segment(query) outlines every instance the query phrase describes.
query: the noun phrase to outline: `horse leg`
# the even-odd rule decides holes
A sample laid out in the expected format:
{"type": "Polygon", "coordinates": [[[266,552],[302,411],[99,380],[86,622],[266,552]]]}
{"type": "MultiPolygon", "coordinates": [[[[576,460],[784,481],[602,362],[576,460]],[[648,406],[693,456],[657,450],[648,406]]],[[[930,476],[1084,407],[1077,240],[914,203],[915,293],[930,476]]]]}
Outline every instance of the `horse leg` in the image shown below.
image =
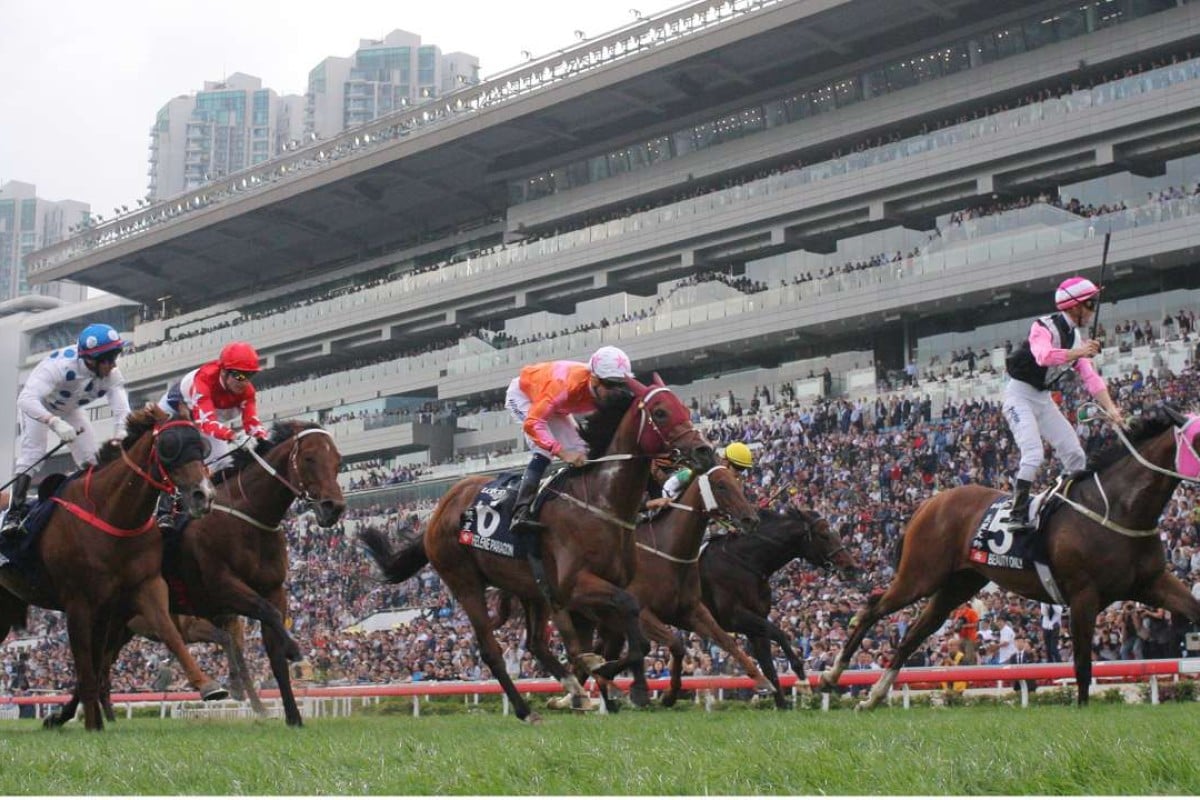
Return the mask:
{"type": "Polygon", "coordinates": [[[165,580],[159,575],[139,587],[133,599],[136,609],[146,620],[156,635],[168,647],[184,670],[190,685],[200,693],[202,701],[221,700],[228,697],[228,691],[204,672],[189,652],[177,627],[169,614],[169,594],[165,580]]]}
{"type": "MultiPolygon", "coordinates": [[[[98,677],[96,673],[94,652],[99,643],[95,640],[97,614],[93,613],[90,598],[79,598],[79,602],[64,603],[67,615],[67,629],[77,677],[75,695],[77,699],[76,706],[81,703],[84,707],[85,728],[90,731],[99,731],[103,729],[103,720],[100,709],[98,677]]],[[[72,707],[70,717],[63,715],[60,725],[72,718],[76,708],[72,707]]]]}
{"type": "Polygon", "coordinates": [[[1184,617],[1194,624],[1200,623],[1200,602],[1180,580],[1170,573],[1164,572],[1137,599],[1144,604],[1164,608],[1174,616],[1184,617]]]}
{"type": "Polygon", "coordinates": [[[265,716],[266,711],[254,685],[254,681],[245,659],[245,624],[240,616],[231,616],[224,621],[222,628],[228,638],[229,645],[226,653],[230,663],[231,677],[236,674],[236,682],[240,683],[244,690],[246,698],[249,702],[254,713],[258,716],[265,716]]]}
{"type": "Polygon", "coordinates": [[[213,594],[223,598],[223,610],[259,621],[265,638],[267,630],[271,629],[276,637],[283,643],[285,660],[290,661],[299,661],[302,655],[299,647],[284,624],[286,612],[286,598],[281,589],[278,594],[273,589],[265,598],[237,577],[230,575],[226,575],[218,588],[213,590],[213,594]]]}
{"type": "MultiPolygon", "coordinates": [[[[696,632],[702,636],[713,640],[740,664],[748,676],[754,680],[756,692],[763,694],[777,692],[778,678],[773,682],[767,678],[754,661],[744,651],[730,634],[720,627],[707,608],[701,603],[695,603],[684,621],[684,627],[696,632]]],[[[768,662],[770,657],[768,652],[768,662]]]]}
{"type": "MultiPolygon", "coordinates": [[[[771,639],[763,635],[748,636],[749,648],[758,662],[766,678],[773,684],[773,697],[776,708],[780,710],[785,710],[791,707],[789,699],[784,695],[774,663],[771,647],[771,639]]],[[[803,663],[800,662],[801,670],[797,675],[798,682],[804,682],[803,663]]]]}
{"type": "Polygon", "coordinates": [[[731,629],[747,635],[753,652],[764,673],[774,686],[776,707],[780,709],[790,708],[790,703],[783,693],[773,659],[770,646],[772,641],[780,648],[796,676],[799,686],[808,691],[810,687],[806,677],[804,662],[799,657],[789,642],[786,634],[776,625],[768,620],[744,609],[739,609],[734,616],[734,624],[731,629]]]}
{"type": "Polygon", "coordinates": [[[936,586],[927,589],[925,585],[912,586],[913,581],[905,580],[906,575],[898,574],[886,590],[880,595],[870,596],[865,604],[856,615],[858,621],[849,635],[832,666],[823,672],[820,678],[819,687],[823,692],[836,688],[841,675],[848,667],[852,656],[856,652],[862,641],[880,618],[906,607],[936,590],[936,586]]]}
{"type": "MultiPolygon", "coordinates": [[[[921,614],[900,642],[893,660],[872,688],[867,698],[857,704],[856,710],[869,710],[875,708],[887,695],[902,666],[921,643],[937,630],[954,609],[978,592],[989,581],[986,577],[971,571],[963,571],[952,574],[944,585],[933,594],[921,614]]],[[[870,631],[871,624],[860,623],[855,633],[870,631]]]]}
{"type": "Polygon", "coordinates": [[[668,690],[661,699],[661,704],[668,708],[673,707],[682,688],[682,664],[686,649],[680,637],[676,635],[668,645],[671,658],[670,671],[670,684],[668,690]]]}
{"type": "Polygon", "coordinates": [[[1096,617],[1100,609],[1100,600],[1093,588],[1088,587],[1069,598],[1070,623],[1078,702],[1079,707],[1087,705],[1092,675],[1092,667],[1091,644],[1095,626],[1096,617]]]}
{"type": "MultiPolygon", "coordinates": [[[[527,643],[530,651],[536,659],[563,687],[567,694],[564,698],[554,698],[547,702],[549,708],[572,708],[587,711],[587,700],[586,693],[579,679],[557,657],[549,648],[546,630],[549,615],[546,604],[539,600],[530,600],[524,602],[526,615],[527,643]]],[[[489,620],[489,626],[495,629],[494,620],[489,620]]],[[[504,613],[504,619],[508,618],[508,613],[504,613]]]]}
{"type": "MultiPolygon", "coordinates": [[[[517,690],[505,667],[502,651],[493,633],[482,588],[477,582],[474,587],[457,587],[452,590],[473,628],[480,656],[502,688],[511,705],[518,720],[534,724],[541,723],[541,716],[531,709],[527,701],[517,690]]],[[[534,631],[526,631],[531,644],[535,638],[534,631]]]]}
{"type": "Polygon", "coordinates": [[[649,644],[642,630],[640,620],[640,607],[636,598],[628,592],[584,570],[576,577],[575,590],[569,602],[569,609],[584,614],[589,608],[596,617],[601,627],[613,631],[624,630],[628,651],[623,659],[607,662],[592,673],[610,680],[626,668],[630,670],[634,679],[630,691],[630,702],[639,707],[647,706],[649,698],[645,688],[645,670],[644,659],[649,649],[649,644]]]}

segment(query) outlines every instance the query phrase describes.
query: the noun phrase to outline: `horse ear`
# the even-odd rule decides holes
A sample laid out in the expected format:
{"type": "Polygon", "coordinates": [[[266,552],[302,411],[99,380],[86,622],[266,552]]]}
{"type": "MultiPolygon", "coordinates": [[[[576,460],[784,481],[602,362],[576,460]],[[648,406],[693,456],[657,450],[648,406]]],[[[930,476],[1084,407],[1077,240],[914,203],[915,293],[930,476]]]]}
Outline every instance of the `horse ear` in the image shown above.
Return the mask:
{"type": "Polygon", "coordinates": [[[654,372],[652,375],[653,380],[651,385],[657,387],[665,387],[665,384],[658,373],[654,372]]]}
{"type": "Polygon", "coordinates": [[[639,382],[636,378],[632,377],[627,379],[627,387],[633,392],[635,396],[640,397],[644,395],[648,391],[648,387],[639,382]]]}
{"type": "Polygon", "coordinates": [[[1162,410],[1170,420],[1176,427],[1182,427],[1188,423],[1188,418],[1172,405],[1168,403],[1162,403],[1162,410]]]}

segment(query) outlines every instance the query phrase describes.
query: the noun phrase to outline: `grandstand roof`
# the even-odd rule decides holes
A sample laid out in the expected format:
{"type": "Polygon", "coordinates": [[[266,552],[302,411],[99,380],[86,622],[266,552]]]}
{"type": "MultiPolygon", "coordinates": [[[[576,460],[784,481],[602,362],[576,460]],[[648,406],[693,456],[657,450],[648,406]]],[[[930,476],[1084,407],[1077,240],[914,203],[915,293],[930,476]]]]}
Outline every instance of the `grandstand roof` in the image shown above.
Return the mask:
{"type": "MultiPolygon", "coordinates": [[[[233,195],[125,236],[116,233],[121,220],[112,221],[113,241],[62,260],[52,260],[30,272],[35,283],[67,278],[151,305],[167,294],[182,308],[194,308],[399,249],[415,239],[502,215],[509,204],[508,182],[571,159],[599,154],[636,136],[662,135],[699,116],[739,108],[840,64],[851,64],[873,53],[936,35],[942,29],[1029,6],[1015,0],[781,0],[628,57],[599,65],[504,102],[455,115],[423,132],[351,151],[325,164],[244,195],[233,195]]],[[[160,206],[177,206],[188,198],[175,198],[160,206]]],[[[686,8],[704,11],[712,4],[704,2],[686,8]]]]}

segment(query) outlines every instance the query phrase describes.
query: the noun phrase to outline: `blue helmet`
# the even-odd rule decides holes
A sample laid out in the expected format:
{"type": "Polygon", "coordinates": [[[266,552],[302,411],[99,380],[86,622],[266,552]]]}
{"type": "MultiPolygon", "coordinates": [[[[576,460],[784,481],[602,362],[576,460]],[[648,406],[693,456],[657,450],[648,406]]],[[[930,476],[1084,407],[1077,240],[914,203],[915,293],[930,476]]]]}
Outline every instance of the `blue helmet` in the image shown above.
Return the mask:
{"type": "Polygon", "coordinates": [[[78,355],[83,358],[96,358],[106,353],[119,352],[123,349],[124,344],[119,334],[113,327],[106,324],[97,323],[89,325],[83,329],[78,338],[78,355]]]}

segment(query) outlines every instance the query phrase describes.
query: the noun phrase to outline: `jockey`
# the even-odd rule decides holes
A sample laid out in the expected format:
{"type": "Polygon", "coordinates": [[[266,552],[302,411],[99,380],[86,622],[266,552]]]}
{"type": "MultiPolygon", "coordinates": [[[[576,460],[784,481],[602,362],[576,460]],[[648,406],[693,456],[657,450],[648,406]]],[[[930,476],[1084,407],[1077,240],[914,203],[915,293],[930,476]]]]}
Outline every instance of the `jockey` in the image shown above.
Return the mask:
{"type": "Polygon", "coordinates": [[[731,469],[740,480],[746,479],[744,473],[753,467],[753,457],[752,452],[746,444],[740,441],[735,441],[728,444],[721,455],[721,460],[723,464],[731,469]]]}
{"type": "Polygon", "coordinates": [[[84,406],[102,398],[106,398],[114,418],[113,439],[124,439],[126,419],[131,410],[122,375],[115,363],[125,345],[115,328],[105,324],[93,324],[85,327],[79,336],[76,346],[53,351],[34,368],[18,396],[20,432],[20,450],[3,532],[7,536],[17,535],[26,504],[26,496],[35,472],[34,467],[47,453],[47,431],[52,430],[69,449],[76,465],[81,468],[94,459],[97,446],[84,406]]]}
{"type": "Polygon", "coordinates": [[[557,456],[570,465],[580,467],[586,463],[586,446],[576,429],[572,415],[592,413],[614,393],[626,390],[627,379],[633,376],[629,357],[617,347],[603,346],[594,353],[587,364],[564,360],[533,364],[522,369],[518,377],[511,381],[506,394],[506,405],[513,417],[522,423],[525,436],[533,455],[523,474],[515,504],[511,531],[522,541],[535,578],[545,595],[548,591],[541,555],[541,533],[544,526],[530,518],[529,511],[542,477],[552,457],[557,456]]]}
{"type": "Polygon", "coordinates": [[[190,411],[191,418],[211,445],[210,465],[214,473],[231,463],[230,452],[247,444],[252,439],[265,440],[269,434],[257,417],[256,392],[250,380],[261,369],[258,354],[249,343],[234,341],[222,348],[218,358],[186,374],[179,383],[173,384],[158,404],[167,412],[183,415],[185,409],[190,411]],[[229,425],[240,415],[242,431],[236,431],[229,425]]]}
{"type": "Polygon", "coordinates": [[[1063,280],[1056,291],[1055,302],[1059,313],[1035,319],[1029,335],[1007,360],[1008,382],[1004,391],[1003,413],[1021,453],[1007,529],[1015,533],[1030,529],[1029,510],[1031,486],[1044,457],[1043,438],[1050,443],[1068,474],[1084,469],[1086,462],[1085,453],[1072,426],[1053,401],[1051,391],[1068,370],[1074,369],[1088,390],[1115,424],[1124,426],[1124,418],[1090,359],[1102,350],[1099,342],[1086,338],[1084,329],[1094,318],[1101,288],[1081,276],[1063,280]]]}

